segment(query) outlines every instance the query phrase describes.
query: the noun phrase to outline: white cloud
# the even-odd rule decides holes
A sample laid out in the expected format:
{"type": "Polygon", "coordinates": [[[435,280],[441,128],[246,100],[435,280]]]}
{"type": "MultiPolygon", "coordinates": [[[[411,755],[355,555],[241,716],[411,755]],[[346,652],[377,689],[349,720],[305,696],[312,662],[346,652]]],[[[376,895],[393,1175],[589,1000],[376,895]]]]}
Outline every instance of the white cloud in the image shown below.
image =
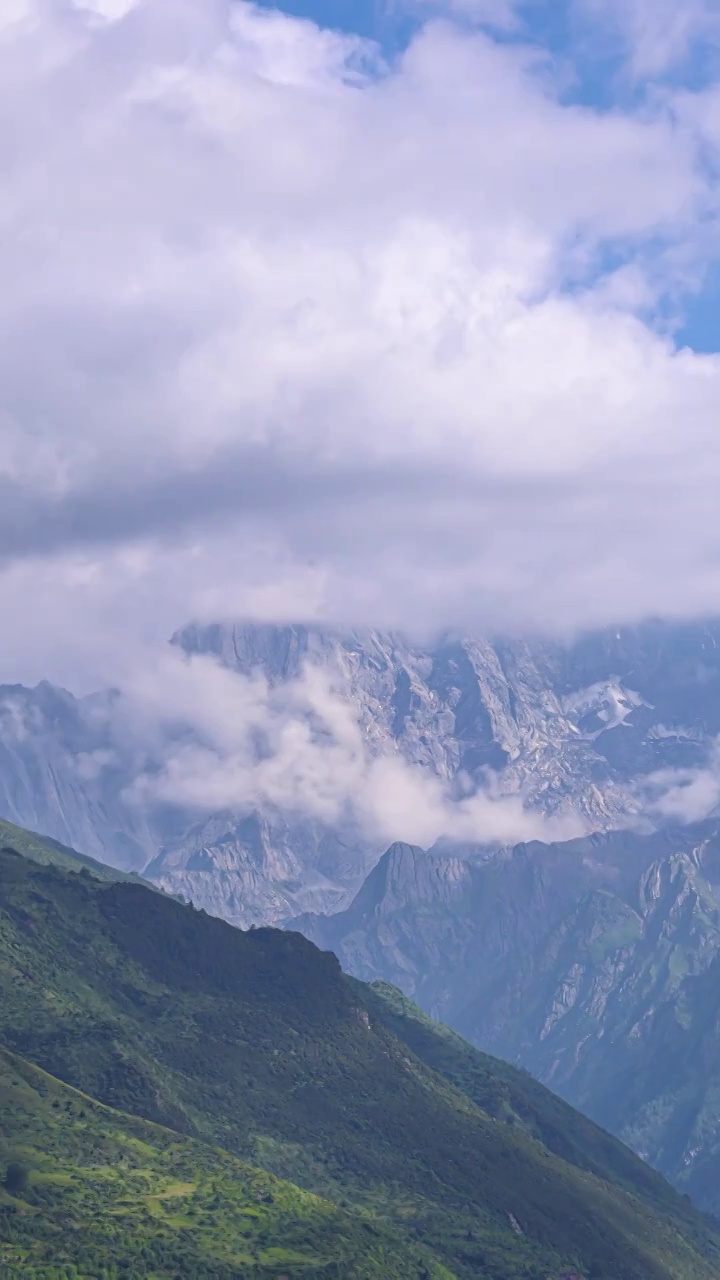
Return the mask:
{"type": "Polygon", "coordinates": [[[290,818],[311,819],[341,830],[351,828],[380,849],[397,838],[428,846],[443,836],[465,841],[507,843],[533,839],[561,839],[580,834],[581,822],[571,818],[550,819],[524,808],[522,797],[496,794],[492,785],[459,799],[434,773],[394,756],[372,750],[339,683],[335,688],[330,671],[307,665],[298,679],[271,688],[261,673],[246,678],[205,657],[187,657],[172,651],[128,674],[121,703],[116,706],[116,731],[141,743],[158,742],[161,764],[141,772],[132,785],[129,797],[145,811],[157,801],[204,813],[228,809],[234,812],[277,811],[290,818]]]}
{"type": "Polygon", "coordinates": [[[8,679],[46,674],[74,683],[98,679],[128,648],[168,633],[189,616],[260,612],[423,627],[459,622],[485,627],[566,627],[720,608],[720,544],[714,516],[720,464],[715,422],[720,360],[676,351],[642,320],[663,292],[683,285],[704,260],[717,192],[697,147],[715,145],[689,109],[602,113],[564,103],[545,55],[443,22],[430,22],[391,68],[368,43],[231,0],[142,0],[112,8],[36,0],[0,31],[0,111],[13,127],[0,136],[5,188],[0,220],[0,537],[8,679]]]}
{"type": "Polygon", "coordinates": [[[684,823],[697,822],[717,813],[720,803],[720,739],[715,742],[703,767],[659,770],[643,779],[639,785],[641,802],[646,810],[662,821],[674,821],[684,823]]]}
{"type": "Polygon", "coordinates": [[[658,76],[683,64],[695,53],[709,45],[720,51],[720,15],[716,0],[576,0],[578,9],[615,34],[620,41],[626,56],[628,68],[640,79],[658,76]]]}

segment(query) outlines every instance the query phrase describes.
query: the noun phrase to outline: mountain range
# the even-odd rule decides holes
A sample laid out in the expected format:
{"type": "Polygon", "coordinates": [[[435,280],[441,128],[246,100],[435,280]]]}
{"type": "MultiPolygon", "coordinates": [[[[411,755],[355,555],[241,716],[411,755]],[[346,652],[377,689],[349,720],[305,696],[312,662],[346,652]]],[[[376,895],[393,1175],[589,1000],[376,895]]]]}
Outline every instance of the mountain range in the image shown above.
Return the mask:
{"type": "MultiPolygon", "coordinates": [[[[570,642],[444,637],[424,646],[378,631],[343,635],[315,627],[244,624],[190,625],[173,636],[174,651],[212,658],[244,680],[260,675],[270,689],[291,688],[307,669],[326,674],[372,760],[402,761],[418,780],[435,779],[448,794],[448,827],[452,827],[452,802],[489,787],[496,798],[521,796],[540,836],[544,820],[553,819],[570,835],[615,829],[646,819],[657,826],[656,791],[706,767],[720,729],[720,623],[692,625],[653,623],[637,628],[591,634],[570,642]]],[[[180,739],[198,738],[193,724],[175,725],[144,740],[129,722],[124,698],[115,690],[79,698],[45,683],[33,688],[0,686],[0,815],[119,867],[145,873],[163,886],[242,926],[275,922],[305,912],[334,912],[346,906],[389,842],[380,831],[364,829],[344,811],[331,820],[266,798],[237,805],[184,804],[182,792],[165,801],[136,795],[137,778],[157,773],[180,739]]],[[[461,849],[499,842],[480,817],[454,841],[461,849]]],[[[411,804],[394,817],[395,839],[409,838],[403,827],[413,816],[411,804]]]]}
{"type": "Polygon", "coordinates": [[[521,1065],[622,1138],[706,1208],[718,1212],[717,1176],[720,1158],[720,1003],[720,823],[708,822],[646,835],[619,831],[553,846],[523,845],[476,862],[433,855],[407,845],[393,845],[374,868],[349,908],[330,917],[305,916],[291,923],[322,946],[333,949],[348,970],[367,980],[390,980],[474,1043],[521,1065]]]}
{"type": "MultiPolygon", "coordinates": [[[[501,840],[482,826],[440,834],[431,847],[385,842],[346,809],[333,819],[267,801],[215,808],[137,792],[137,779],[158,776],[177,748],[200,739],[190,719],[139,737],[121,692],[106,690],[80,699],[49,685],[0,689],[0,813],[113,865],[238,926],[281,924],[336,952],[345,970],[363,980],[389,982],[477,1046],[525,1068],[630,1145],[705,1209],[720,1213],[716,1176],[720,1156],[719,1017],[716,997],[720,916],[720,821],[715,819],[714,750],[720,727],[720,624],[691,625],[659,623],[560,641],[447,637],[422,645],[379,632],[342,635],[307,626],[192,625],[174,636],[172,653],[213,663],[240,682],[261,681],[270,698],[295,688],[308,670],[325,676],[367,760],[396,762],[442,788],[448,813],[483,788],[499,802],[523,796],[525,820],[581,833],[572,839],[501,840]]],[[[397,804],[398,827],[415,820],[411,805],[397,804]]]]}
{"type": "Polygon", "coordinates": [[[720,1266],[720,1233],[636,1156],[524,1074],[473,1049],[385,984],[369,986],[343,975],[337,960],[295,933],[264,928],[243,932],[131,879],[103,872],[67,850],[11,831],[0,856],[0,1270],[10,1280],[35,1274],[53,1280],[127,1277],[194,1280],[303,1280],[465,1280],[711,1280],[720,1266]]]}

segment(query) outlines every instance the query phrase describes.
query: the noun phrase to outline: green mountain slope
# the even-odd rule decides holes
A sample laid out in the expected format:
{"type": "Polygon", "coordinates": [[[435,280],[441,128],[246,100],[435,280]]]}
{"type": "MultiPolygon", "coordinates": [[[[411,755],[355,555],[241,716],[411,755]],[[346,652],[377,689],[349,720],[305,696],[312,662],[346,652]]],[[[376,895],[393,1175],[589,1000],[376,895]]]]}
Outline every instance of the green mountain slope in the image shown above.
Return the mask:
{"type": "Polygon", "coordinates": [[[224,1153],[150,1123],[107,1108],[0,1047],[0,1274],[7,1280],[36,1274],[65,1280],[68,1266],[82,1277],[193,1277],[197,1280],[236,1280],[240,1274],[266,1280],[272,1277],[352,1277],[356,1280],[416,1280],[429,1275],[442,1280],[440,1269],[386,1238],[386,1232],[224,1153]]]}
{"type": "Polygon", "coordinates": [[[40,835],[17,826],[0,818],[0,846],[12,849],[35,862],[45,865],[51,865],[70,871],[78,871],[85,870],[97,878],[106,881],[128,881],[148,884],[142,878],[133,873],[124,872],[111,867],[58,842],[50,837],[40,835]]]}
{"type": "Polygon", "coordinates": [[[358,982],[372,1015],[400,1037],[426,1065],[436,1070],[490,1115],[524,1132],[573,1165],[635,1193],[661,1213],[675,1218],[681,1230],[692,1232],[698,1222],[667,1181],[636,1154],[538,1082],[525,1071],[478,1051],[453,1031],[430,1018],[396,988],[378,981],[370,986],[358,982]]]}
{"type": "MultiPolygon", "coordinates": [[[[720,1243],[707,1224],[670,1191],[612,1142],[592,1173],[584,1155],[573,1154],[574,1134],[567,1134],[567,1160],[530,1135],[527,1125],[505,1123],[480,1107],[465,1083],[437,1073],[379,1009],[378,995],[344,977],[336,960],[295,934],[260,929],[246,934],[136,884],[108,883],[46,867],[7,851],[0,853],[0,1041],[53,1074],[110,1105],[204,1139],[346,1207],[361,1208],[413,1245],[423,1241],[454,1276],[490,1280],[555,1280],[571,1271],[594,1280],[710,1280],[720,1272],[720,1243]],[[607,1182],[613,1161],[628,1172],[607,1182]]],[[[538,1109],[534,1084],[527,1106],[538,1109]]]]}

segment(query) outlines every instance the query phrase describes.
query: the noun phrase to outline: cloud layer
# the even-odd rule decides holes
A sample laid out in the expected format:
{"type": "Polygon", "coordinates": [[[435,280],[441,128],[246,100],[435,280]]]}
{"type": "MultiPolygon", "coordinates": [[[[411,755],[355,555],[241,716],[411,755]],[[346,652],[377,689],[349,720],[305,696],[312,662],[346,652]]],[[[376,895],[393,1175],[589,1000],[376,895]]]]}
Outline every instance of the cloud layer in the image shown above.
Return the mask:
{"type": "MultiPolygon", "coordinates": [[[[716,428],[720,359],[675,349],[669,325],[717,252],[718,99],[711,86],[657,89],[623,111],[574,105],[562,69],[514,25],[511,5],[453,5],[421,27],[406,52],[389,63],[376,46],[238,0],[17,1],[0,17],[0,110],[13,127],[0,136],[4,179],[0,245],[0,550],[8,626],[6,678],[101,679],[133,645],[159,639],[192,615],[324,616],[332,620],[412,627],[566,628],[720,609],[720,537],[715,516],[720,460],[716,428]],[[466,21],[474,16],[502,28],[498,38],[466,21]]],[[[636,1],[616,30],[634,75],[664,74],[670,18],[636,1]]],[[[686,43],[712,39],[704,5],[681,5],[686,43]]]]}

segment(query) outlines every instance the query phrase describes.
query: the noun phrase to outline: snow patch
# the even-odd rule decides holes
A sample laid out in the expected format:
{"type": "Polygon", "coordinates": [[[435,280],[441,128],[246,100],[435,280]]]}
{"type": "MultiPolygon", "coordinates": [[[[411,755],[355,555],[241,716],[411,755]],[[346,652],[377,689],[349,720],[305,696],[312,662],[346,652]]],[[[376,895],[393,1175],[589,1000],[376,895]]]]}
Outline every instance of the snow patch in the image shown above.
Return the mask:
{"type": "Polygon", "coordinates": [[[602,681],[564,696],[561,701],[563,710],[586,739],[592,740],[608,730],[624,724],[635,709],[642,706],[650,707],[638,692],[624,687],[615,677],[607,681],[602,681]]]}

